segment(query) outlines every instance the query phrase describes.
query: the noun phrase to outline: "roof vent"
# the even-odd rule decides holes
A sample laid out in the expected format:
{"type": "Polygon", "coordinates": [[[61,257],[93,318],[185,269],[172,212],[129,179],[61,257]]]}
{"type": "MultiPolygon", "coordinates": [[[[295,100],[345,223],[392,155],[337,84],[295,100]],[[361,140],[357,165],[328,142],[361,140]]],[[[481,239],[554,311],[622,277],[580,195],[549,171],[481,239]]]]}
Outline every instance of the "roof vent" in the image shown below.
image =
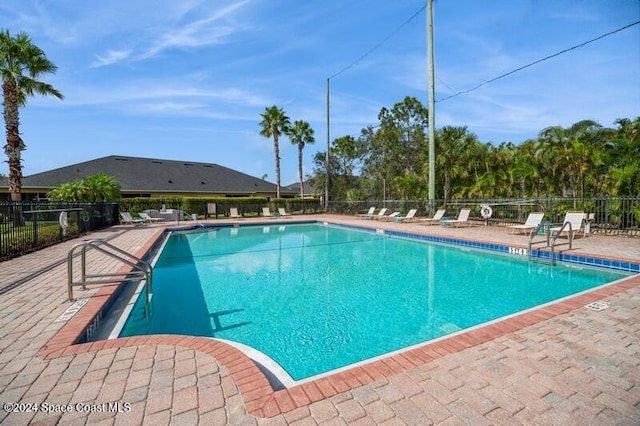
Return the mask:
{"type": "Polygon", "coordinates": [[[204,185],[206,183],[204,181],[200,181],[202,182],[200,183],[204,185]]]}
{"type": "Polygon", "coordinates": [[[128,161],[128,159],[124,158],[115,158],[116,161],[128,161]]]}
{"type": "Polygon", "coordinates": [[[208,168],[212,168],[212,165],[204,165],[204,167],[208,168]]]}
{"type": "Polygon", "coordinates": [[[185,166],[193,166],[193,164],[191,163],[184,163],[185,166]]]}
{"type": "Polygon", "coordinates": [[[172,184],[174,182],[172,180],[168,180],[168,183],[172,184]]]}
{"type": "Polygon", "coordinates": [[[152,161],[152,163],[158,164],[162,164],[162,161],[154,161],[156,160],[152,161]]]}

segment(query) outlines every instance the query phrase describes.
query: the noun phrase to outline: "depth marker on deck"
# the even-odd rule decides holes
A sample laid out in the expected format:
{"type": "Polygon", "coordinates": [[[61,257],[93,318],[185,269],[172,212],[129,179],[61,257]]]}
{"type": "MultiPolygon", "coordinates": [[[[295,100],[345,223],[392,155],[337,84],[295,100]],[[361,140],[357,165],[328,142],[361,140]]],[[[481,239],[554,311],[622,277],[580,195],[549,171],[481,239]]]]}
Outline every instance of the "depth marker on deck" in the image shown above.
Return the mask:
{"type": "Polygon", "coordinates": [[[606,302],[604,301],[596,301],[584,306],[587,308],[596,311],[601,311],[611,306],[606,302]]]}
{"type": "Polygon", "coordinates": [[[89,299],[78,299],[60,316],[53,322],[58,322],[67,321],[73,317],[82,307],[88,303],[89,299]]]}

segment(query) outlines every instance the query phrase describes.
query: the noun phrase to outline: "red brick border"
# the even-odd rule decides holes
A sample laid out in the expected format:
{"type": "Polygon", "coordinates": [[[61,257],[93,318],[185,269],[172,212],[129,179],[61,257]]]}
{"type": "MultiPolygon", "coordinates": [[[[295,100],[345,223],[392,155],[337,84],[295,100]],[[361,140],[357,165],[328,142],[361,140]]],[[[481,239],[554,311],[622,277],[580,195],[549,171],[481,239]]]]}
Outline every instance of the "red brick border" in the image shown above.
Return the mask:
{"type": "MultiPolygon", "coordinates": [[[[75,344],[117,289],[116,285],[102,287],[76,315],[64,325],[38,354],[47,359],[110,348],[118,348],[142,345],[169,345],[189,348],[210,355],[230,372],[242,396],[248,413],[260,417],[272,417],[332,396],[373,382],[427,363],[437,359],[486,342],[568,312],[600,299],[640,286],[640,274],[623,281],[521,314],[435,342],[430,343],[381,359],[283,390],[273,391],[269,381],[252,360],[239,350],[223,342],[206,338],[175,335],[155,335],[120,338],[112,340],[75,344]]],[[[160,228],[135,255],[142,257],[147,253],[164,231],[160,228]]],[[[125,266],[118,272],[127,272],[132,268],[125,266]]]]}

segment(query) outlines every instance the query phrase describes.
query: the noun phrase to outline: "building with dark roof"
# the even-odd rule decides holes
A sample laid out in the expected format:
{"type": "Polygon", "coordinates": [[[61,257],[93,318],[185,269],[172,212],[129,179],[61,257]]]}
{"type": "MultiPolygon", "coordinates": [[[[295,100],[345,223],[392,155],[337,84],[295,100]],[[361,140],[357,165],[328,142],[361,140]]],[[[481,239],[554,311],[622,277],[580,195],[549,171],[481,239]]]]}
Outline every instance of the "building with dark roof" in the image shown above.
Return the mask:
{"type": "MultiPolygon", "coordinates": [[[[322,197],[324,194],[324,190],[316,188],[311,184],[311,180],[305,180],[304,183],[304,198],[311,198],[322,197]]],[[[299,198],[300,194],[300,184],[301,183],[297,182],[281,187],[281,192],[285,191],[295,193],[299,198]]]]}
{"type": "MultiPolygon", "coordinates": [[[[23,177],[22,196],[23,200],[46,197],[46,193],[57,185],[81,179],[101,173],[114,177],[120,183],[123,198],[132,197],[170,197],[174,196],[209,197],[237,197],[252,196],[274,198],[276,194],[276,184],[216,164],[121,156],[113,155],[75,164],[28,176],[23,177]]],[[[7,179],[0,182],[1,199],[9,199],[7,179]]],[[[294,197],[296,193],[281,186],[281,197],[294,197]]]]}

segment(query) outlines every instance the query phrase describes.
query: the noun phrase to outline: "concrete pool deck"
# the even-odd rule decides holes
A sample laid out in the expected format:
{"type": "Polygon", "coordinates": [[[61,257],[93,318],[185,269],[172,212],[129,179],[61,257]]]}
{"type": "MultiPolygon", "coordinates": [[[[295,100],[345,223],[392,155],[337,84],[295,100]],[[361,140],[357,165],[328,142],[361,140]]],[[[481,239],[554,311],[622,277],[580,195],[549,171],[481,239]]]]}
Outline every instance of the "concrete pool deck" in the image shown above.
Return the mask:
{"type": "MultiPolygon", "coordinates": [[[[9,424],[316,424],[639,424],[640,416],[640,276],[432,344],[299,386],[274,392],[256,366],[239,351],[209,339],[174,336],[150,336],[71,345],[95,312],[114,286],[75,290],[75,297],[91,299],[72,319],[59,318],[71,306],[66,293],[66,255],[71,246],[86,238],[103,238],[131,253],[145,252],[165,227],[159,224],[145,227],[118,226],[0,263],[0,403],[0,423],[9,424]],[[611,306],[601,311],[586,309],[585,304],[601,299],[611,306]],[[42,409],[69,411],[46,413],[42,409]]],[[[478,226],[457,229],[435,226],[370,221],[347,216],[315,215],[293,217],[493,243],[525,248],[529,237],[508,234],[505,228],[478,226]]],[[[605,235],[593,235],[575,240],[572,253],[639,263],[640,239],[605,235]]],[[[91,266],[102,272],[121,270],[121,263],[102,257],[91,266]]],[[[251,219],[229,222],[250,223],[251,219]]]]}

